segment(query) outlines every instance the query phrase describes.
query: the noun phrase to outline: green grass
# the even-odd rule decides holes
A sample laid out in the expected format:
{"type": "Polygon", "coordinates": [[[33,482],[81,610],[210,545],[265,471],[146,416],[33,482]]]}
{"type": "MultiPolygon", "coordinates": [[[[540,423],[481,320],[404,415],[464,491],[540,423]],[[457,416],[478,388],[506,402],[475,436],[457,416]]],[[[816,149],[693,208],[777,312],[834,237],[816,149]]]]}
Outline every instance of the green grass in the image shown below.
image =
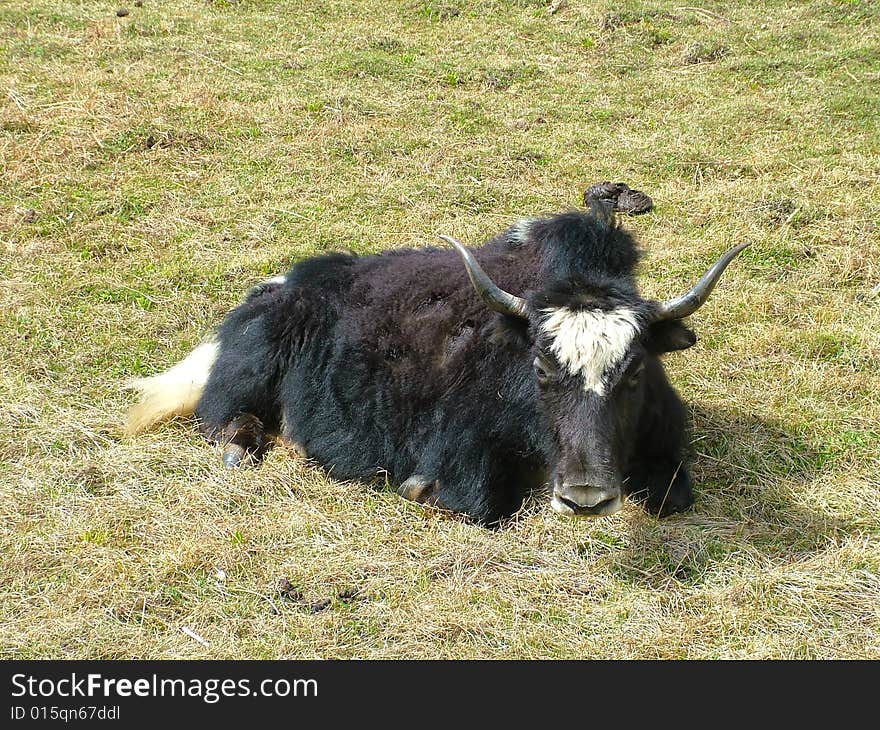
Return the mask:
{"type": "Polygon", "coordinates": [[[6,657],[702,657],[880,657],[880,298],[867,296],[880,279],[880,8],[872,2],[732,3],[615,2],[571,3],[552,15],[542,0],[358,2],[146,2],[119,19],[112,3],[9,0],[0,9],[0,392],[0,653],[6,657]],[[252,283],[310,254],[344,247],[362,253],[435,243],[439,232],[477,243],[516,218],[577,206],[584,188],[601,179],[624,180],[654,197],[656,212],[627,222],[647,249],[641,278],[646,295],[664,297],[682,292],[728,245],[753,241],[694,320],[700,344],[667,360],[671,378],[692,407],[697,501],[694,511],[659,523],[635,508],[596,522],[563,520],[538,496],[507,527],[492,532],[403,503],[391,491],[330,481],[317,469],[278,449],[258,471],[227,473],[189,422],[175,422],[129,442],[119,436],[128,377],[156,372],[183,356],[252,283]],[[184,634],[184,626],[207,638],[208,648],[184,634]]]}

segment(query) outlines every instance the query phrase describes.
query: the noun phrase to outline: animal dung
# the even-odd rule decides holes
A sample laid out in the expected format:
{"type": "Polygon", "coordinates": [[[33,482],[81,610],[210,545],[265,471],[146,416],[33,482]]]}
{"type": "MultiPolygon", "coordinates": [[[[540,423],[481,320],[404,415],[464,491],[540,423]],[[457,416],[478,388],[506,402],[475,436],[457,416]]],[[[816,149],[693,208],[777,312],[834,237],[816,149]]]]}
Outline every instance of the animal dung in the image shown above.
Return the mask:
{"type": "Polygon", "coordinates": [[[611,207],[615,211],[634,215],[646,213],[653,209],[653,201],[647,194],[639,190],[632,189],[625,183],[621,182],[615,183],[608,181],[604,181],[593,185],[584,192],[584,203],[588,206],[594,202],[600,202],[611,207]]]}

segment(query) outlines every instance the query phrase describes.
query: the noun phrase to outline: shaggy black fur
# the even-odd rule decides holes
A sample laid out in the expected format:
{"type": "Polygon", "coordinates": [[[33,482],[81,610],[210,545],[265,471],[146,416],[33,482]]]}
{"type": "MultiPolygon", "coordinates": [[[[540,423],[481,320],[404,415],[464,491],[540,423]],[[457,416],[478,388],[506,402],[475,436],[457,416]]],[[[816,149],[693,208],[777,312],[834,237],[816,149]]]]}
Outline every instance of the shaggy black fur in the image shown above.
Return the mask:
{"type": "MultiPolygon", "coordinates": [[[[221,440],[228,424],[242,414],[253,415],[269,431],[300,445],[336,478],[368,480],[383,472],[398,486],[414,475],[432,486],[434,503],[490,524],[516,511],[527,492],[563,475],[600,467],[615,475],[625,490],[661,516],[687,508],[692,502],[689,477],[683,464],[686,423],[684,408],[666,378],[658,354],[694,344],[693,334],[678,322],[643,327],[609,395],[598,404],[574,378],[559,373],[536,320],[525,321],[490,311],[474,292],[458,254],[447,248],[393,251],[366,257],[336,254],[308,259],[293,266],[283,284],[260,285],[219,327],[220,350],[196,413],[208,438],[221,440]],[[553,375],[534,371],[537,356],[553,375]]],[[[639,296],[633,274],[639,257],[635,241],[599,208],[589,212],[568,212],[504,231],[473,253],[499,287],[529,299],[535,312],[548,305],[610,309],[625,303],[648,315],[654,305],[639,296]]]]}

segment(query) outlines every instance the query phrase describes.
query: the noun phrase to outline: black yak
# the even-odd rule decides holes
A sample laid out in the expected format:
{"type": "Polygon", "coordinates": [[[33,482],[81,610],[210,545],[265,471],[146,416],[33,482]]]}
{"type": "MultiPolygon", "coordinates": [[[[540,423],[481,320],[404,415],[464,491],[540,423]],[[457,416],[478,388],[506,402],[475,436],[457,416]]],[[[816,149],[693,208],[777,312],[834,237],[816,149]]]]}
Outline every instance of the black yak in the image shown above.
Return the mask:
{"type": "Polygon", "coordinates": [[[370,480],[383,473],[405,497],[492,524],[516,511],[529,491],[550,484],[553,509],[567,515],[608,515],[619,509],[625,496],[643,502],[650,512],[663,516],[689,508],[694,500],[687,465],[687,421],[684,406],[667,379],[659,355],[692,346],[697,338],[681,321],[703,304],[722,273],[745,244],[726,252],[688,293],[668,302],[643,299],[634,276],[640,253],[632,236],[616,224],[611,212],[597,203],[592,209],[521,221],[474,250],[444,236],[453,247],[394,250],[368,257],[337,253],[300,260],[288,273],[257,286],[224,320],[212,338],[167,372],[134,382],[143,398],[129,413],[130,434],[167,417],[194,412],[206,437],[225,446],[224,462],[231,466],[258,459],[275,439],[301,450],[337,478],[370,480]]]}

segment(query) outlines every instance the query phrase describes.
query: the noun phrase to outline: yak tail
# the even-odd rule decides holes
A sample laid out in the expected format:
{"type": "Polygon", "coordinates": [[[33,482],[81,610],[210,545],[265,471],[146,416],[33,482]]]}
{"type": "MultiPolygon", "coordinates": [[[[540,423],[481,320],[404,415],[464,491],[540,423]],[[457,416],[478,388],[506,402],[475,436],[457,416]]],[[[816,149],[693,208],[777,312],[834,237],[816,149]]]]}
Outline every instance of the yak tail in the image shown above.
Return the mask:
{"type": "Polygon", "coordinates": [[[193,413],[200,399],[212,367],[217,357],[219,346],[218,342],[213,341],[204,343],[195,348],[186,358],[166,371],[152,377],[135,379],[129,382],[128,386],[140,392],[141,399],[128,411],[125,429],[126,435],[133,435],[146,430],[157,423],[175,416],[188,415],[193,413]]]}

